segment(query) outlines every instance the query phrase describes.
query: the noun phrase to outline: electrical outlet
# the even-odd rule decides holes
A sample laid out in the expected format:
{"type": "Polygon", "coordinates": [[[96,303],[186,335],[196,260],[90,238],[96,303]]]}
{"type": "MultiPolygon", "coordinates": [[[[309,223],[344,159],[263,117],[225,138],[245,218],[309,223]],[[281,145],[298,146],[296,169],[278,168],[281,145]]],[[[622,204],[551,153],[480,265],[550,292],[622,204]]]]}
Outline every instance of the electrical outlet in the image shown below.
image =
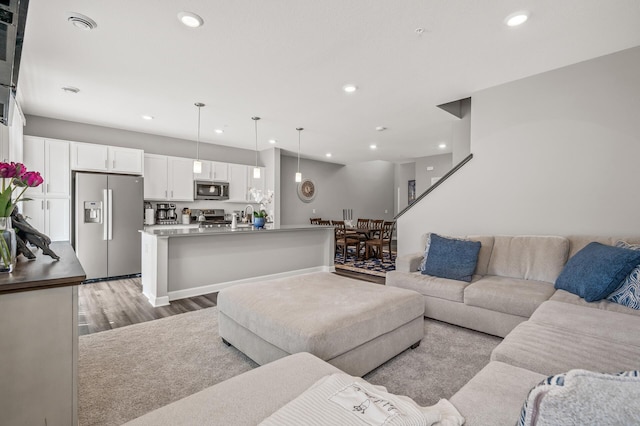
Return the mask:
{"type": "Polygon", "coordinates": [[[432,166],[428,166],[427,169],[427,171],[433,171],[434,169],[434,167],[432,166]]]}
{"type": "Polygon", "coordinates": [[[385,209],[384,213],[387,214],[388,214],[388,209],[385,209]]]}
{"type": "Polygon", "coordinates": [[[316,209],[312,209],[312,213],[315,214],[316,213],[316,209]]]}

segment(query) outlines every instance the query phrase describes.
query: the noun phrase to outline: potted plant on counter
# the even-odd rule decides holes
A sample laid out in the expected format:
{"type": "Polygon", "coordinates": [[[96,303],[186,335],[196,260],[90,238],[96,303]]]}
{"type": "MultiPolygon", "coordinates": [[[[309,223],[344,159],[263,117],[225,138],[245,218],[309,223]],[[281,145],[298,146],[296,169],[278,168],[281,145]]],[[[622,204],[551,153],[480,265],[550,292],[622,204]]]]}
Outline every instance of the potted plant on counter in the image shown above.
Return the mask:
{"type": "Polygon", "coordinates": [[[253,226],[257,229],[259,229],[264,228],[266,220],[267,214],[266,210],[262,209],[261,210],[254,212],[253,226]]]}

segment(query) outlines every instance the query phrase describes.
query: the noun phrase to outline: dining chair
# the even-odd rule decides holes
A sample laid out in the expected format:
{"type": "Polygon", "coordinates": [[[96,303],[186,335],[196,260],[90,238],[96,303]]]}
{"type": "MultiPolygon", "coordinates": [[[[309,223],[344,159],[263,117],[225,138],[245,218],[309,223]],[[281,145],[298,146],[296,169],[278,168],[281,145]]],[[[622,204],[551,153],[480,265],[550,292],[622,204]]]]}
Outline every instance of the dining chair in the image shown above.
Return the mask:
{"type": "Polygon", "coordinates": [[[383,220],[370,220],[369,223],[369,230],[371,231],[369,234],[369,239],[381,238],[380,237],[380,233],[383,227],[384,222],[386,221],[383,220]]]}
{"type": "Polygon", "coordinates": [[[370,239],[365,242],[366,247],[365,252],[365,258],[370,258],[370,249],[376,249],[376,257],[382,260],[383,258],[383,247],[387,244],[389,255],[390,262],[392,259],[393,261],[391,245],[392,241],[392,237],[395,226],[395,221],[384,221],[379,238],[370,239]]]}
{"type": "Polygon", "coordinates": [[[319,224],[317,223],[322,219],[320,218],[310,218],[310,223],[313,225],[319,224]]]}
{"type": "Polygon", "coordinates": [[[334,227],[335,237],[335,249],[337,253],[338,247],[342,247],[343,257],[344,261],[346,261],[347,255],[347,251],[348,247],[352,246],[356,248],[356,257],[360,257],[360,253],[362,241],[358,238],[347,234],[345,226],[344,221],[331,221],[334,227]]]}
{"type": "Polygon", "coordinates": [[[370,219],[358,218],[357,221],[356,228],[362,228],[360,229],[368,228],[369,226],[370,219]]]}
{"type": "Polygon", "coordinates": [[[331,221],[329,220],[325,220],[319,219],[321,220],[318,220],[317,224],[320,225],[331,225],[331,221]]]}

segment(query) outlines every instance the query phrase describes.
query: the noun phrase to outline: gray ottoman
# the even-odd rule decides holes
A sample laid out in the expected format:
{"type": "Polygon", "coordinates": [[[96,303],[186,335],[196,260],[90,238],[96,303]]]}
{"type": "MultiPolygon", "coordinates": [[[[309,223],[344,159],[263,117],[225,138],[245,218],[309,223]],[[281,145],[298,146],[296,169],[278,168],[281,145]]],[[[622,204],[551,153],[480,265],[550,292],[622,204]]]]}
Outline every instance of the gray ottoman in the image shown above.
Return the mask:
{"type": "Polygon", "coordinates": [[[321,272],[275,280],[239,285],[222,290],[218,296],[219,322],[219,334],[225,342],[232,345],[261,365],[298,352],[309,352],[352,375],[361,376],[408,348],[419,343],[424,336],[424,303],[420,294],[413,291],[364,282],[339,276],[335,274],[321,272]]]}

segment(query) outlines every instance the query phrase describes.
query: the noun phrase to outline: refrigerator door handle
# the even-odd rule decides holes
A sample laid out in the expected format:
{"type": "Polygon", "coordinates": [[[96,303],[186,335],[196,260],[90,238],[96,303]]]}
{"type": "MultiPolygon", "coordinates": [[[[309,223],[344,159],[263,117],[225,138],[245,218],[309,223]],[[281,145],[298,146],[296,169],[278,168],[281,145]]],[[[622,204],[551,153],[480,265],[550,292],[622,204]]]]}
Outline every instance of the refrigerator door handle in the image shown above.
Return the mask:
{"type": "Polygon", "coordinates": [[[113,238],[113,192],[110,188],[108,191],[108,240],[112,240],[113,238]]]}
{"type": "MultiPolygon", "coordinates": [[[[107,241],[108,237],[108,220],[104,220],[104,213],[103,216],[103,240],[107,241]]],[[[108,201],[107,193],[107,189],[103,189],[103,212],[107,211],[108,201]]]]}

